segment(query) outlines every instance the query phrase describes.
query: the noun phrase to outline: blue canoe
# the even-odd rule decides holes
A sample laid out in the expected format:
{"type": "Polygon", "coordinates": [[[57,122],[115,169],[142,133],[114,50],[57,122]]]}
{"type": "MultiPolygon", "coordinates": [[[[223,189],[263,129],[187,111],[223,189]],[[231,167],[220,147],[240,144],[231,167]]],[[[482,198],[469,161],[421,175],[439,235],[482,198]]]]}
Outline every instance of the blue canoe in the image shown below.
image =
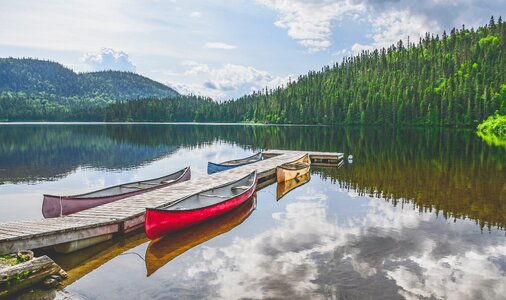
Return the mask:
{"type": "Polygon", "coordinates": [[[208,162],[208,165],[207,170],[208,174],[211,174],[229,169],[235,168],[244,165],[253,163],[262,160],[263,158],[262,151],[251,156],[242,159],[232,160],[220,163],[218,163],[208,162]]]}

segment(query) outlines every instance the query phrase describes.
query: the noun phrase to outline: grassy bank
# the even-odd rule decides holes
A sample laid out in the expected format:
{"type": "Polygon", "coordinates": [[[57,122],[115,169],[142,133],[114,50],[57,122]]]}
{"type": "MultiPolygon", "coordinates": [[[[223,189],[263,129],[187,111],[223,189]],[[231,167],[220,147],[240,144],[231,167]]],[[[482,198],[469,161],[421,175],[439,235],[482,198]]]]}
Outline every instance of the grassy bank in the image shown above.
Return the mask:
{"type": "Polygon", "coordinates": [[[477,126],[477,134],[484,140],[489,144],[499,146],[506,147],[506,115],[494,114],[496,115],[491,116],[477,126]]]}

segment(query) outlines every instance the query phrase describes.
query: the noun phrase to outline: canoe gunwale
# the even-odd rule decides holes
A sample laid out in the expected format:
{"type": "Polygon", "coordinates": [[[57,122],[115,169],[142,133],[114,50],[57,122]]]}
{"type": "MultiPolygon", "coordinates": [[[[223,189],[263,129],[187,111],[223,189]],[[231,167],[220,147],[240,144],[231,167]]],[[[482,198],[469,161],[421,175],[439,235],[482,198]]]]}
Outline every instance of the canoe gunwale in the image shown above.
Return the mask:
{"type": "Polygon", "coordinates": [[[291,171],[297,171],[302,170],[311,166],[311,163],[308,152],[301,157],[293,161],[281,164],[282,165],[277,166],[277,168],[280,168],[284,170],[291,171]],[[308,163],[304,162],[304,161],[307,158],[308,163]],[[300,168],[292,168],[296,166],[300,168]]]}
{"type": "Polygon", "coordinates": [[[217,165],[215,166],[233,167],[237,167],[257,162],[263,159],[263,155],[262,152],[259,152],[245,158],[233,160],[225,161],[220,163],[208,162],[208,164],[217,165]],[[253,158],[257,157],[258,155],[259,157],[257,160],[249,162],[248,161],[253,158]],[[239,163],[230,164],[226,164],[230,162],[237,162],[239,163]]]}
{"type": "Polygon", "coordinates": [[[172,181],[167,183],[162,183],[158,185],[154,185],[151,187],[143,188],[142,191],[146,191],[163,187],[166,185],[170,185],[177,182],[181,179],[189,172],[190,168],[189,165],[183,169],[170,174],[155,178],[144,180],[132,182],[124,183],[113,186],[108,187],[90,192],[86,193],[66,196],[62,196],[47,194],[43,194],[43,197],[49,197],[64,200],[101,200],[105,198],[110,198],[115,197],[121,195],[121,196],[125,195],[126,196],[132,194],[137,194],[140,190],[133,190],[129,192],[106,196],[86,197],[81,197],[94,193],[105,191],[110,189],[119,188],[126,185],[144,183],[142,182],[157,180],[182,172],[181,175],[172,181]]]}
{"type": "Polygon", "coordinates": [[[288,171],[297,171],[305,169],[311,166],[307,163],[287,163],[279,166],[277,167],[288,171]],[[301,166],[298,168],[291,168],[295,166],[301,166]]]}
{"type": "Polygon", "coordinates": [[[303,162],[300,162],[301,163],[306,163],[304,162],[302,160],[307,157],[308,163],[305,164],[307,164],[311,165],[311,161],[309,157],[309,154],[307,153],[305,154],[299,158],[290,162],[285,163],[277,167],[280,167],[284,165],[294,164],[295,163],[300,163],[298,162],[301,161],[303,162]]]}
{"type": "Polygon", "coordinates": [[[212,207],[218,205],[236,198],[250,192],[252,188],[256,186],[257,178],[257,174],[256,170],[235,181],[227,183],[205,190],[199,192],[185,197],[178,200],[168,205],[167,208],[146,208],[146,210],[162,212],[170,212],[174,213],[181,212],[181,213],[199,210],[212,207]],[[253,175],[254,179],[252,185],[242,192],[236,195],[226,198],[221,201],[214,203],[210,205],[194,208],[182,209],[170,209],[170,207],[186,200],[197,195],[220,188],[233,185],[233,184],[245,179],[253,175]]]}

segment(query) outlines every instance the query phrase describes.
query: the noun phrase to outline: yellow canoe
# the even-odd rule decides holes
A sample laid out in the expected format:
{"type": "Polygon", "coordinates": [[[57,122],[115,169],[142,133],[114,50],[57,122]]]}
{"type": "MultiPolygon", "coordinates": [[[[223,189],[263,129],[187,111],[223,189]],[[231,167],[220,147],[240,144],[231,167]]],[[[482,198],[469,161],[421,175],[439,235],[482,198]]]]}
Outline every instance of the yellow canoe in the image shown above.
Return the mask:
{"type": "Polygon", "coordinates": [[[310,167],[310,161],[309,156],[310,155],[306,154],[300,158],[292,162],[286,163],[279,166],[276,169],[277,182],[279,183],[293,179],[305,174],[309,173],[310,167]]]}

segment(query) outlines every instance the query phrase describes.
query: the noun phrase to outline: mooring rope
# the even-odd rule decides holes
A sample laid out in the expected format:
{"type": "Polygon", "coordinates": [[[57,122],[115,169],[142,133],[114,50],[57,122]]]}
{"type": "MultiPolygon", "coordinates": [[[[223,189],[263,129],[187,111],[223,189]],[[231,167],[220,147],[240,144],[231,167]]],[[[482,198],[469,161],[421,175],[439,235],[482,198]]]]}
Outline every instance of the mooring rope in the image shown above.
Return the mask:
{"type": "Polygon", "coordinates": [[[144,261],[146,260],[139,254],[135,252],[126,252],[124,253],[118,254],[121,255],[132,254],[136,255],[144,261]]]}

